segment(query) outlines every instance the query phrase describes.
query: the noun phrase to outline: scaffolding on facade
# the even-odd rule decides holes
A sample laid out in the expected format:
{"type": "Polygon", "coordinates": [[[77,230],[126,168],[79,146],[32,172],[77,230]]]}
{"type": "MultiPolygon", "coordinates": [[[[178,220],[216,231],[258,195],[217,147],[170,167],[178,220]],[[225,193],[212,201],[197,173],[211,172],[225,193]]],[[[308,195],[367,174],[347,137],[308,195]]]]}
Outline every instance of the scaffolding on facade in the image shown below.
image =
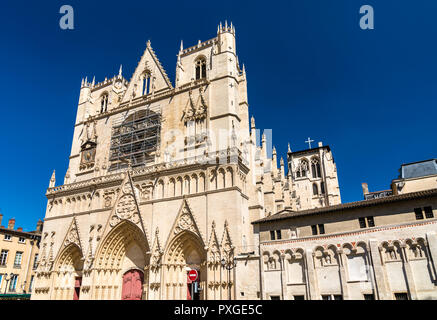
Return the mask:
{"type": "Polygon", "coordinates": [[[152,111],[149,107],[132,113],[125,118],[121,117],[113,125],[112,130],[109,161],[111,161],[110,170],[115,170],[127,167],[127,160],[130,160],[132,167],[136,167],[146,165],[154,162],[156,151],[160,142],[161,120],[161,113],[157,110],[152,111]]]}

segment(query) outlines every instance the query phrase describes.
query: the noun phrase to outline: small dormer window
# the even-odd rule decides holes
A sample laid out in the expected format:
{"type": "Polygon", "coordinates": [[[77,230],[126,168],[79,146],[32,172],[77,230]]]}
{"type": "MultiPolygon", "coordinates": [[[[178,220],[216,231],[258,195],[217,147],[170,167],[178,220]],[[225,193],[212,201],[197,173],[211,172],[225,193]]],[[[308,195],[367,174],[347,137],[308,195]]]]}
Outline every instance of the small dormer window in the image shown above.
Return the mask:
{"type": "Polygon", "coordinates": [[[108,94],[103,94],[101,97],[101,106],[100,113],[102,113],[107,111],[108,99],[108,94]]]}
{"type": "Polygon", "coordinates": [[[204,58],[201,58],[197,59],[195,64],[196,74],[196,80],[206,78],[206,59],[204,58]]]}

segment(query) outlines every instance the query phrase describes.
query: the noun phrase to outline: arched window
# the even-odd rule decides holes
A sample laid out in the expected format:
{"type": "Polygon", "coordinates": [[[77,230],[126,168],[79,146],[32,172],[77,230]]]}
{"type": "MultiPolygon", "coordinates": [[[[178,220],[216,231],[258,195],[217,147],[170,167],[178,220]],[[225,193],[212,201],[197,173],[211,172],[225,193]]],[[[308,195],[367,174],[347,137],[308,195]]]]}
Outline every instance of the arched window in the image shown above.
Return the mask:
{"type": "Polygon", "coordinates": [[[323,181],[321,183],[321,194],[325,194],[325,185],[323,181]]]}
{"type": "Polygon", "coordinates": [[[316,183],[314,183],[313,186],[313,195],[318,195],[318,187],[316,183]]]}
{"type": "Polygon", "coordinates": [[[206,59],[202,57],[202,58],[197,59],[195,64],[196,76],[196,80],[203,79],[201,78],[206,78],[206,59]]]}
{"type": "Polygon", "coordinates": [[[307,160],[303,159],[301,159],[296,172],[296,177],[306,177],[308,169],[308,164],[307,160]]]}
{"type": "Polygon", "coordinates": [[[311,164],[312,176],[314,178],[320,178],[321,176],[321,172],[319,160],[318,158],[314,158],[311,160],[311,164]]]}
{"type": "Polygon", "coordinates": [[[107,110],[108,98],[108,94],[106,93],[101,96],[101,106],[100,113],[106,112],[107,110]]]}
{"type": "Polygon", "coordinates": [[[151,87],[151,79],[150,72],[146,70],[142,76],[142,95],[146,95],[150,93],[151,87]]]}

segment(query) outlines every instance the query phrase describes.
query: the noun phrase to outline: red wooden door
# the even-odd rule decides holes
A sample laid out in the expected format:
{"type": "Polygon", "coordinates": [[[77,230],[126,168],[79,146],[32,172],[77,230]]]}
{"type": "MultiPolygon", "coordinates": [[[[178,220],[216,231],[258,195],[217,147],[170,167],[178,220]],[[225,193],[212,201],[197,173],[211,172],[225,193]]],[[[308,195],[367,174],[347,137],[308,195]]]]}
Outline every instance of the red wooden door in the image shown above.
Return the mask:
{"type": "Polygon", "coordinates": [[[81,277],[77,277],[75,278],[74,295],[73,300],[79,300],[80,291],[82,278],[81,277]]]}
{"type": "Polygon", "coordinates": [[[123,275],[122,296],[122,300],[141,300],[142,296],[143,274],[140,270],[130,270],[123,275]]]}

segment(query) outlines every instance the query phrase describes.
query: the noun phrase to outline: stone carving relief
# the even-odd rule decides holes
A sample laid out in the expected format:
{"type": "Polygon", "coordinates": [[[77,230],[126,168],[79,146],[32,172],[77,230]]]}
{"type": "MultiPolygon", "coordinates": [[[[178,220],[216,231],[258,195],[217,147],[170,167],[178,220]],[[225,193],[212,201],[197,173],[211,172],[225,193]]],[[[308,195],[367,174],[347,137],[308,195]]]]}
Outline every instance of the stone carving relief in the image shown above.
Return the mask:
{"type": "Polygon", "coordinates": [[[126,181],[121,190],[121,194],[118,200],[110,220],[110,226],[113,227],[123,220],[128,220],[134,223],[134,224],[138,224],[140,221],[139,211],[136,202],[135,195],[129,182],[126,181]]]}

